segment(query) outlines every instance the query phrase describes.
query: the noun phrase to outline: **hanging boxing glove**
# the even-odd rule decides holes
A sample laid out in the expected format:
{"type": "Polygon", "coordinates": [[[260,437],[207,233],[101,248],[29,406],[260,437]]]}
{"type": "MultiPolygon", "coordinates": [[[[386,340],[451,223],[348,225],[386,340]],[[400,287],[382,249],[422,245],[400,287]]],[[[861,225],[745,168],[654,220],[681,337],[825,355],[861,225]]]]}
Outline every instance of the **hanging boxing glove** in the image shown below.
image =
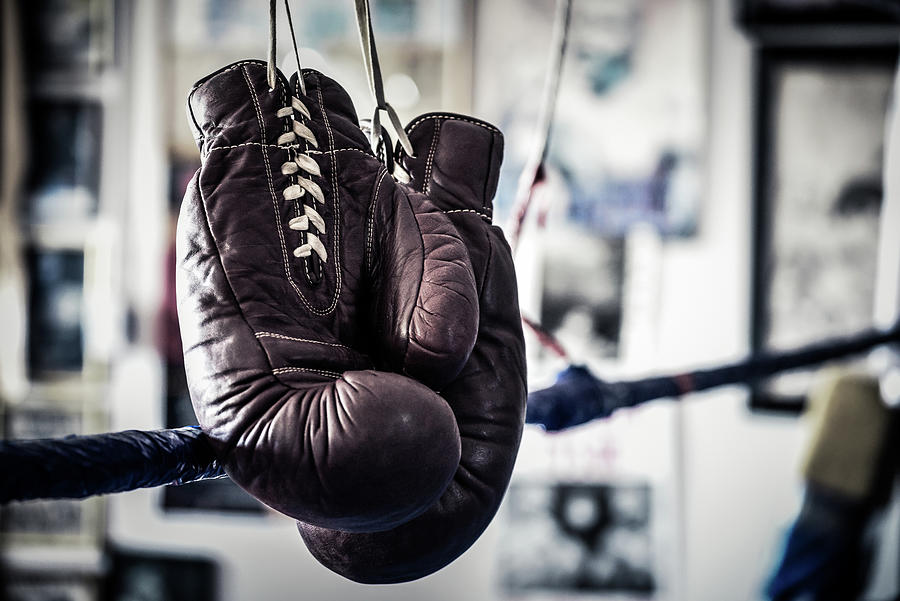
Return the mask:
{"type": "Polygon", "coordinates": [[[475,347],[460,375],[441,389],[441,395],[454,411],[462,441],[462,456],[454,478],[440,499],[420,517],[390,530],[367,533],[352,533],[298,522],[299,533],[314,556],[327,567],[346,577],[362,583],[389,583],[407,581],[428,575],[453,561],[474,543],[495,515],[510,479],[523,427],[526,392],[526,366],[514,268],[510,251],[500,229],[491,225],[492,204],[502,157],[502,136],[497,129],[481,121],[457,115],[431,113],[416,120],[406,129],[416,157],[407,156],[398,146],[397,153],[412,179],[411,185],[422,192],[450,218],[466,244],[478,285],[481,318],[475,347]]]}
{"type": "Polygon", "coordinates": [[[305,86],[278,73],[269,87],[265,62],[246,61],[227,66],[197,83],[189,95],[188,110],[203,164],[189,185],[178,222],[178,308],[189,388],[196,415],[230,478],[263,502],[294,518],[324,527],[366,531],[390,528],[423,512],[441,495],[459,465],[460,441],[456,418],[445,400],[426,386],[441,387],[456,377],[468,358],[477,334],[478,298],[466,246],[449,219],[417,192],[397,184],[372,155],[348,95],[337,83],[314,71],[304,71],[305,86]],[[399,374],[375,370],[388,365],[399,374]]]}

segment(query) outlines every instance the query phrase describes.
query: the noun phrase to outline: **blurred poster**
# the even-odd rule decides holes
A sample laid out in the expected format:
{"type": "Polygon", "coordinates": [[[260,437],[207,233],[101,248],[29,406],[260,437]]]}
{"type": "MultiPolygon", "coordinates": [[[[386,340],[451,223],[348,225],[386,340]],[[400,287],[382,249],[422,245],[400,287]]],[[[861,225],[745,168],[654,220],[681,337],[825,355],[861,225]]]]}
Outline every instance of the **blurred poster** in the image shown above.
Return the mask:
{"type": "Polygon", "coordinates": [[[597,237],[569,224],[557,224],[542,246],[544,255],[543,262],[541,305],[541,325],[554,335],[571,355],[581,362],[591,359],[608,359],[618,356],[622,311],[622,299],[624,268],[624,245],[622,240],[597,237]]]}
{"type": "MultiPolygon", "coordinates": [[[[549,163],[565,180],[565,193],[549,201],[560,205],[568,220],[588,231],[608,237],[623,237],[635,222],[652,223],[665,235],[691,235],[697,230],[702,156],[704,151],[706,3],[696,0],[575,0],[573,5],[568,50],[563,70],[550,143],[549,163]]],[[[550,48],[555,0],[499,0],[483,4],[479,13],[480,27],[493,33],[479,38],[476,50],[481,71],[476,83],[478,113],[498,125],[507,137],[506,160],[498,195],[498,215],[507,213],[516,190],[517,178],[531,145],[538,116],[550,48]]]]}
{"type": "Polygon", "coordinates": [[[507,594],[514,597],[519,593],[540,591],[562,593],[596,593],[607,592],[648,594],[655,590],[654,548],[651,531],[652,490],[648,484],[520,484],[511,486],[505,505],[506,527],[501,538],[499,559],[500,579],[507,594]]]}

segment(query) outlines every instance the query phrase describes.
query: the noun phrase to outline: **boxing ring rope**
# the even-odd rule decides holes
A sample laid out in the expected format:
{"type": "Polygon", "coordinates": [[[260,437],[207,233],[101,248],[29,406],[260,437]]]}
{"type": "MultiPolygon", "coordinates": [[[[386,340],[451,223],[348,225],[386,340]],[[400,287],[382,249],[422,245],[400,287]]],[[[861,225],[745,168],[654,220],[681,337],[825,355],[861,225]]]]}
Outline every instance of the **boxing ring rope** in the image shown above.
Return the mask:
{"type": "Polygon", "coordinates": [[[49,499],[81,499],[96,495],[115,493],[170,484],[184,484],[194,481],[224,477],[224,472],[216,460],[210,445],[200,428],[192,426],[165,430],[147,431],[129,430],[121,432],[38,440],[0,441],[0,504],[18,500],[49,499]]]}
{"type": "Polygon", "coordinates": [[[562,372],[553,386],[529,394],[525,423],[538,424],[550,431],[561,430],[610,416],[615,410],[639,405],[652,400],[673,397],[727,385],[751,383],[759,379],[795,369],[817,365],[833,360],[859,354],[885,344],[900,344],[900,321],[888,330],[869,330],[850,337],[829,340],[793,350],[761,353],[742,360],[712,368],[622,382],[606,382],[595,377],[585,367],[573,365],[562,372]]]}
{"type": "MultiPolygon", "coordinates": [[[[128,430],[123,432],[40,440],[0,441],[0,503],[38,499],[76,499],[165,485],[177,485],[225,476],[206,437],[197,426],[151,431],[128,430]]],[[[900,327],[899,323],[888,330],[871,330],[846,338],[830,340],[793,350],[768,353],[712,368],[628,381],[606,382],[595,377],[584,367],[572,366],[563,372],[552,387],[529,394],[526,421],[552,431],[565,429],[609,416],[616,410],[663,398],[676,398],[685,394],[731,384],[748,383],[760,378],[861,353],[885,344],[900,344],[900,327]]]]}

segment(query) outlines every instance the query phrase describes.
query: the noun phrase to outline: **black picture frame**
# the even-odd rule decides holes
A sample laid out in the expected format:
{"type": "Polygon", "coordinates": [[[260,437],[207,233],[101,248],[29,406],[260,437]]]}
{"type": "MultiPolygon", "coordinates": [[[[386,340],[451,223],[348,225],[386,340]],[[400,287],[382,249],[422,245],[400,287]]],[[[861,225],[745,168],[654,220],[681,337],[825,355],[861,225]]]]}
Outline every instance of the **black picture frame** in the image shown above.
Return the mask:
{"type": "MultiPolygon", "coordinates": [[[[755,109],[755,137],[751,333],[752,353],[801,346],[831,337],[848,335],[871,326],[873,304],[878,215],[880,207],[884,120],[896,70],[898,46],[894,44],[831,47],[765,46],[757,47],[755,59],[757,102],[755,109]],[[796,174],[792,169],[795,153],[785,151],[804,129],[814,133],[817,119],[822,136],[811,135],[805,152],[811,156],[810,165],[820,159],[819,174],[796,174]],[[820,180],[840,178],[835,172],[847,174],[831,197],[822,190],[807,193],[802,186],[791,186],[798,177],[817,186],[820,180]],[[803,104],[803,94],[797,93],[797,77],[821,84],[822,95],[803,104]],[[852,174],[846,163],[827,163],[842,152],[846,158],[868,157],[870,168],[852,174]],[[859,102],[847,93],[843,105],[828,91],[859,89],[859,102]],[[785,319],[774,317],[777,311],[797,316],[789,326],[791,341],[784,341],[785,319]],[[858,260],[852,273],[843,262],[828,259],[850,253],[858,260]],[[790,250],[792,242],[785,243],[790,226],[805,237],[790,250]],[[854,220],[854,239],[841,234],[842,220],[854,220]],[[840,294],[818,295],[823,277],[840,294]],[[784,281],[791,282],[802,302],[785,293],[784,281]],[[803,211],[784,209],[788,203],[803,203],[803,211]],[[862,122],[874,134],[867,137],[858,133],[862,122]],[[828,223],[828,230],[812,230],[814,224],[828,223]],[[837,153],[828,150],[839,139],[841,147],[837,153]],[[798,222],[793,224],[784,217],[792,213],[798,222]],[[831,322],[816,316],[831,314],[831,322]],[[865,86],[853,88],[857,81],[867,82],[865,86]],[[798,255],[796,248],[809,247],[798,255]],[[797,277],[787,277],[791,268],[797,277]],[[846,294],[845,304],[837,297],[846,294]],[[806,263],[796,262],[799,255],[806,263]]],[[[750,409],[793,414],[803,411],[812,369],[760,381],[751,386],[750,409]]]]}
{"type": "Polygon", "coordinates": [[[871,26],[877,27],[900,24],[900,6],[893,0],[735,0],[738,21],[751,32],[773,26],[871,26]]]}

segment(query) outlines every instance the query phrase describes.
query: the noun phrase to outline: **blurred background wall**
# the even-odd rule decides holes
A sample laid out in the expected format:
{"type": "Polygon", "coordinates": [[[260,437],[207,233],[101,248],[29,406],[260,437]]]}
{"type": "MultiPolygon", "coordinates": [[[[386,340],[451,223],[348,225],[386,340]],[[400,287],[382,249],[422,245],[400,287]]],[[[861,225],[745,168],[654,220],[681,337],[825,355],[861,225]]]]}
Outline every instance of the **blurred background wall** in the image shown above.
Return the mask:
{"type": "MultiPolygon", "coordinates": [[[[516,254],[523,311],[555,334],[573,358],[608,379],[715,363],[857,330],[871,324],[884,126],[895,69],[897,30],[883,16],[831,2],[688,0],[574,0],[568,55],[564,64],[545,180],[516,254]]],[[[290,520],[266,509],[225,480],[88,500],[21,503],[0,508],[4,593],[9,601],[121,599],[267,599],[644,599],[698,601],[760,599],[803,491],[796,465],[809,435],[799,414],[812,375],[802,372],[757,388],[735,387],[647,405],[558,435],[527,427],[510,492],[496,520],[469,553],[433,576],[405,585],[363,587],[332,574],[310,557],[290,520]]],[[[5,438],[31,438],[194,424],[185,385],[174,305],[172,241],[181,194],[200,161],[183,110],[191,83],[232,61],[265,56],[267,7],[261,0],[46,0],[3,3],[3,146],[0,209],[0,405],[5,438]]],[[[551,0],[378,0],[372,4],[387,95],[405,121],[434,110],[468,113],[501,126],[507,140],[495,221],[508,226],[517,180],[533,140],[551,48],[554,4],[551,0]]],[[[293,4],[303,64],[329,74],[348,88],[362,118],[371,110],[350,1],[307,0],[293,4]]],[[[566,363],[529,338],[529,379],[533,388],[549,385],[566,363]]],[[[872,579],[872,600],[897,594],[897,560],[887,548],[872,579]]],[[[290,70],[288,30],[281,24],[283,69],[290,70]]]]}

